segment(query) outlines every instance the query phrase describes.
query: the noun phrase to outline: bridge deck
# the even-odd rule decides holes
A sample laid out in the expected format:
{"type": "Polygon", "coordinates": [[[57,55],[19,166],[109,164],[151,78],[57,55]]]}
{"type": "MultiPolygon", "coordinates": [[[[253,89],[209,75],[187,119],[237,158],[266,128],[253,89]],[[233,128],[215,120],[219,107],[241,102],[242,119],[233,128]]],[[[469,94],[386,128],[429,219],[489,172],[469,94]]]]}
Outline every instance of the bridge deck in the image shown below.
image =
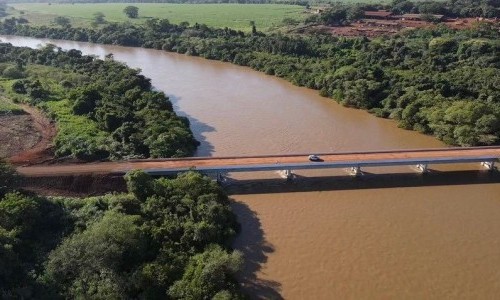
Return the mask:
{"type": "Polygon", "coordinates": [[[18,172],[26,176],[34,177],[41,176],[62,176],[82,174],[123,174],[130,170],[141,169],[151,174],[162,175],[173,174],[191,169],[195,169],[207,172],[242,172],[272,170],[285,170],[360,167],[391,166],[400,165],[433,164],[465,163],[470,162],[497,162],[500,157],[500,147],[475,147],[471,148],[454,148],[365,152],[345,153],[327,153],[319,154],[323,162],[312,162],[308,160],[307,154],[266,156],[232,157],[207,157],[172,159],[142,160],[58,165],[29,166],[16,168],[18,172]]]}

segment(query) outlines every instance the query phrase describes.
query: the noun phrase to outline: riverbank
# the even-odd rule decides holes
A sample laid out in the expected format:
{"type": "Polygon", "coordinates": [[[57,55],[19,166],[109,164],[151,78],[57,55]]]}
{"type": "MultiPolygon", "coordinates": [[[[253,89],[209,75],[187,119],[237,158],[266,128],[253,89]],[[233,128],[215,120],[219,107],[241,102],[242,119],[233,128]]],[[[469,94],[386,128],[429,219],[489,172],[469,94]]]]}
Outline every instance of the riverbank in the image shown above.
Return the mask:
{"type": "Polygon", "coordinates": [[[190,156],[195,150],[198,143],[193,137],[189,127],[189,121],[176,115],[171,104],[165,94],[153,90],[149,79],[139,74],[139,72],[113,60],[101,60],[82,55],[80,51],[72,50],[66,52],[49,45],[41,49],[18,48],[8,44],[1,44],[2,52],[0,59],[2,86],[5,96],[20,104],[25,111],[29,112],[41,137],[40,145],[33,145],[29,153],[19,153],[19,157],[10,157],[11,162],[21,164],[37,158],[52,145],[55,158],[67,156],[85,161],[139,157],[175,157],[190,156]],[[46,118],[50,117],[57,127],[57,134],[54,124],[46,118]],[[43,116],[38,110],[42,110],[47,116],[43,116]]]}
{"type": "Polygon", "coordinates": [[[278,34],[266,35],[257,32],[246,34],[228,29],[215,29],[199,24],[189,27],[173,25],[164,20],[155,20],[143,26],[124,24],[109,25],[100,29],[31,27],[6,20],[2,27],[2,33],[84,41],[159,49],[235,63],[286,79],[296,85],[317,89],[322,96],[331,97],[345,106],[367,110],[377,116],[396,120],[400,127],[432,135],[448,144],[464,146],[483,145],[496,145],[500,140],[500,104],[496,99],[500,98],[500,93],[493,80],[500,75],[500,62],[495,54],[500,46],[498,31],[489,24],[481,24],[476,28],[465,30],[451,30],[445,27],[408,31],[390,38],[370,41],[362,38],[347,39],[328,36],[289,36],[278,34]],[[473,51],[478,47],[485,51],[473,51]]]}

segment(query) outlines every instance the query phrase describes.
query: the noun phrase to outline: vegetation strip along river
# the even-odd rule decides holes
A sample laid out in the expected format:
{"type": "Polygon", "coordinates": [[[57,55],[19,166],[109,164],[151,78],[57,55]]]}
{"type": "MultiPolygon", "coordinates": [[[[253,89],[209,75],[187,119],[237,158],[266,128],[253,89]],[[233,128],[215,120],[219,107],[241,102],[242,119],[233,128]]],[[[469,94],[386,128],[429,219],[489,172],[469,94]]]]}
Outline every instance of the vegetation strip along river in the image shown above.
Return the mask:
{"type": "Polygon", "coordinates": [[[392,37],[375,39],[357,38],[349,39],[327,35],[292,35],[275,34],[265,35],[254,30],[249,34],[225,28],[218,29],[198,24],[192,26],[174,25],[165,19],[151,19],[139,27],[127,23],[109,24],[97,29],[66,27],[62,28],[36,27],[26,25],[14,17],[0,22],[0,32],[6,34],[41,37],[116,45],[141,47],[169,51],[223,61],[250,67],[268,74],[284,78],[297,85],[318,89],[321,95],[331,97],[346,106],[366,109],[378,116],[397,120],[400,127],[433,135],[448,144],[466,146],[499,144],[500,138],[500,93],[496,79],[500,77],[499,40],[498,24],[482,23],[467,30],[453,30],[442,26],[426,29],[406,31],[392,37]]]}

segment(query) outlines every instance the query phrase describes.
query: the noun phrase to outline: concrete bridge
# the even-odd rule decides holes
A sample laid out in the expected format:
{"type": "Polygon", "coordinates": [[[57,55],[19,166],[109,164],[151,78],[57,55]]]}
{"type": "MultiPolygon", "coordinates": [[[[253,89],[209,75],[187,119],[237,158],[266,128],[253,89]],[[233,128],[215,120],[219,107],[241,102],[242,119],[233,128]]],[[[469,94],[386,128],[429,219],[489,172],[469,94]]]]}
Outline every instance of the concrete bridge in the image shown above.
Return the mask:
{"type": "Polygon", "coordinates": [[[357,176],[362,174],[362,168],[369,167],[404,166],[415,166],[419,172],[426,172],[429,165],[444,164],[477,163],[486,169],[493,170],[500,157],[500,147],[489,147],[451,148],[404,150],[373,151],[367,152],[327,153],[316,154],[322,159],[316,162],[310,161],[307,154],[233,157],[200,157],[173,159],[151,159],[108,162],[102,162],[71,164],[27,166],[16,168],[19,173],[28,177],[41,177],[66,176],[88,174],[111,174],[122,175],[129,171],[136,169],[141,169],[152,175],[174,175],[178,173],[194,169],[207,174],[216,174],[219,180],[222,173],[237,172],[270,171],[276,170],[283,171],[284,177],[291,178],[294,170],[340,168],[347,168],[352,175],[357,176]]]}

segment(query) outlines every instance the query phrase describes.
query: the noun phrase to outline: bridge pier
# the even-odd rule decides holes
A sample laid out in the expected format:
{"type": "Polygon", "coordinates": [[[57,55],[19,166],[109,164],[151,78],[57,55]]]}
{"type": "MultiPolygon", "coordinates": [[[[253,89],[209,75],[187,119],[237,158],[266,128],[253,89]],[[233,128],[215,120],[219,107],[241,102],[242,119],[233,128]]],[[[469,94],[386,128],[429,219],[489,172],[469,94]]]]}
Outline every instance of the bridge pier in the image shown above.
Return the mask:
{"type": "Polygon", "coordinates": [[[495,166],[495,161],[483,161],[485,162],[481,162],[481,165],[487,169],[490,170],[494,170],[495,166]]]}
{"type": "Polygon", "coordinates": [[[287,169],[282,171],[283,177],[287,179],[288,180],[294,179],[293,178],[294,174],[293,173],[290,169],[287,169]]]}
{"type": "Polygon", "coordinates": [[[349,169],[349,173],[353,176],[361,176],[363,174],[360,166],[358,165],[359,166],[354,166],[350,168],[349,169]]]}
{"type": "Polygon", "coordinates": [[[216,174],[216,180],[218,184],[220,184],[224,181],[224,177],[223,177],[222,173],[218,172],[216,174]]]}
{"type": "Polygon", "coordinates": [[[426,173],[428,170],[428,165],[426,164],[417,164],[416,167],[417,170],[422,173],[426,173]]]}

